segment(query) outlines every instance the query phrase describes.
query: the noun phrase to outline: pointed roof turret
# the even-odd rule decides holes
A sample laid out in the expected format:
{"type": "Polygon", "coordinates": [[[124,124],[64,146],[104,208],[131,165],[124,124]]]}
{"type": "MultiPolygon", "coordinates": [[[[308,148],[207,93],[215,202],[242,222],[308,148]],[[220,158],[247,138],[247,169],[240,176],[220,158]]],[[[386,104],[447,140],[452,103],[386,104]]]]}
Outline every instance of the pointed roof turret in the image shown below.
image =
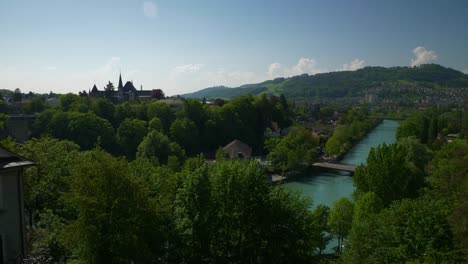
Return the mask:
{"type": "Polygon", "coordinates": [[[98,89],[95,84],[94,85],[91,90],[92,93],[98,93],[98,89]]]}
{"type": "Polygon", "coordinates": [[[121,76],[121,72],[119,75],[119,81],[118,90],[122,90],[123,86],[122,77],[121,76]]]}

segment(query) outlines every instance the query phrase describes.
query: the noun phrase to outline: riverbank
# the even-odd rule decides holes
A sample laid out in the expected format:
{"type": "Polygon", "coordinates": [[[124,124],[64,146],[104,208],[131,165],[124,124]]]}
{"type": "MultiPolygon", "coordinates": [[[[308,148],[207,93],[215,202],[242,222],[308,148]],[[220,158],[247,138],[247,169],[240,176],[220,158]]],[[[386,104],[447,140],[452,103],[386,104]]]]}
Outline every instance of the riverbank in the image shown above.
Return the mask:
{"type": "Polygon", "coordinates": [[[384,121],[385,120],[379,119],[368,119],[363,121],[369,122],[370,126],[366,127],[363,128],[365,128],[363,133],[358,133],[358,136],[354,139],[344,143],[344,146],[336,156],[331,162],[337,162],[337,163],[342,161],[343,157],[345,157],[350,150],[364,138],[372,131],[384,121]]]}
{"type": "MultiPolygon", "coordinates": [[[[297,177],[304,174],[317,174],[323,172],[327,172],[331,170],[329,169],[318,168],[310,164],[308,164],[300,168],[297,168],[294,170],[286,172],[286,174],[281,174],[277,171],[273,171],[268,174],[271,182],[278,184],[285,183],[293,180],[297,177]]],[[[366,127],[365,133],[359,133],[360,135],[359,140],[353,141],[351,147],[344,152],[339,156],[333,159],[328,158],[325,154],[320,156],[317,160],[318,162],[322,162],[329,163],[327,162],[336,163],[342,163],[346,165],[353,165],[357,166],[359,164],[353,164],[343,163],[342,160],[347,154],[351,150],[364,138],[372,131],[384,121],[380,119],[368,119],[373,121],[369,122],[370,126],[366,127]]],[[[348,176],[352,174],[348,172],[348,176]]]]}
{"type": "MultiPolygon", "coordinates": [[[[343,196],[351,198],[354,191],[353,179],[348,173],[337,171],[319,171],[307,170],[286,180],[283,186],[301,191],[302,195],[313,199],[314,203],[314,207],[319,204],[331,206],[333,202],[343,196]]],[[[399,125],[397,121],[383,120],[380,124],[371,131],[342,157],[341,163],[358,166],[362,163],[365,163],[370,149],[384,143],[389,144],[396,142],[396,132],[399,125]]]]}

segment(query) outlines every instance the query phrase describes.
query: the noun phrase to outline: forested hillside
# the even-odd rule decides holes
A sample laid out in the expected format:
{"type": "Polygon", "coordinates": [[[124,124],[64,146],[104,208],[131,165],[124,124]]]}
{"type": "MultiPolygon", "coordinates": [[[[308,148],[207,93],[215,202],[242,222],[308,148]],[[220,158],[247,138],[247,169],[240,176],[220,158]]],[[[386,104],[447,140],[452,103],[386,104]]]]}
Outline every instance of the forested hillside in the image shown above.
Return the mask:
{"type": "Polygon", "coordinates": [[[436,64],[427,64],[416,67],[367,67],[354,71],[347,71],[333,72],[311,75],[305,74],[288,78],[279,78],[256,84],[245,85],[235,88],[229,88],[221,86],[204,89],[190,94],[182,95],[188,98],[232,98],[246,94],[259,94],[264,93],[277,95],[282,94],[291,99],[318,98],[328,98],[347,97],[364,96],[369,89],[382,88],[390,88],[399,89],[403,87],[408,88],[453,88],[468,87],[468,75],[453,69],[444,67],[436,64]]]}

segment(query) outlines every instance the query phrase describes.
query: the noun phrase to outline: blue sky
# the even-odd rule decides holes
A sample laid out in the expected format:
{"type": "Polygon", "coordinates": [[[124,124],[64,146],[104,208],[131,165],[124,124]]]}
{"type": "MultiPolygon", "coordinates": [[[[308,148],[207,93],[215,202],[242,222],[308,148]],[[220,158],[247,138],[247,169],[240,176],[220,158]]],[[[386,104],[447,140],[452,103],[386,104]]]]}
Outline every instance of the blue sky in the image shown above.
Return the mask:
{"type": "Polygon", "coordinates": [[[116,85],[120,69],[124,80],[133,80],[135,85],[147,89],[162,89],[169,95],[189,92],[216,85],[236,86],[282,76],[286,77],[304,73],[313,74],[321,72],[356,69],[366,66],[407,66],[425,63],[437,63],[468,73],[468,1],[462,0],[409,0],[405,1],[363,0],[290,1],[216,0],[191,1],[169,0],[142,1],[130,0],[56,0],[0,0],[0,88],[45,93],[52,91],[63,93],[87,90],[95,83],[101,89],[109,80],[116,85]]]}

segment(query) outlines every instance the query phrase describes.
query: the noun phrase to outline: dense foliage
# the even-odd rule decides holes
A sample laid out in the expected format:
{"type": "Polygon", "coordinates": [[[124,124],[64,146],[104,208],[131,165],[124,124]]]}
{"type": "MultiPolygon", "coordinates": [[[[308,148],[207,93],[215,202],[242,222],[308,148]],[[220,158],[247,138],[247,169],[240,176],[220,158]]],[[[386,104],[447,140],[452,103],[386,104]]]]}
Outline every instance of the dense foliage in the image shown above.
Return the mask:
{"type": "Polygon", "coordinates": [[[29,233],[32,241],[31,254],[48,256],[58,262],[81,263],[178,263],[219,262],[242,263],[251,262],[274,263],[307,263],[313,256],[318,256],[327,243],[326,224],[328,209],[320,205],[315,212],[309,210],[311,202],[288,190],[270,185],[266,180],[263,172],[255,162],[244,161],[218,160],[215,165],[208,166],[202,156],[188,159],[178,173],[168,166],[157,166],[149,160],[139,158],[131,162],[123,158],[114,157],[100,148],[80,152],[77,145],[70,142],[49,138],[31,140],[15,147],[17,152],[37,161],[38,166],[28,169],[25,179],[26,205],[28,211],[29,233]]]}
{"type": "MultiPolygon", "coordinates": [[[[3,147],[37,162],[37,166],[27,169],[25,177],[25,205],[31,256],[48,256],[55,263],[308,263],[325,259],[322,253],[332,238],[336,238],[336,261],[347,263],[457,263],[467,262],[468,171],[467,114],[463,112],[442,109],[417,112],[401,123],[396,144],[383,145],[371,150],[366,163],[357,168],[354,177],[356,190],[353,199],[341,198],[330,208],[320,205],[311,211],[312,201],[279,186],[273,186],[268,183],[264,172],[256,162],[245,160],[227,160],[222,155],[214,162],[207,163],[200,152],[210,152],[234,139],[239,139],[252,146],[257,154],[266,149],[268,159],[284,172],[308,164],[316,159],[319,139],[309,130],[291,123],[292,108],[283,96],[243,96],[222,104],[210,104],[196,100],[178,100],[174,105],[158,100],[140,103],[115,104],[107,99],[69,95],[62,96],[57,106],[42,108],[37,100],[31,101],[27,108],[30,112],[45,110],[38,117],[33,127],[34,138],[20,145],[8,138],[0,142],[3,147]],[[265,137],[278,128],[288,135],[265,137]]],[[[343,154],[377,124],[367,108],[346,109],[342,112],[325,107],[317,112],[325,118],[340,116],[333,134],[325,145],[327,154],[337,156],[343,154]]],[[[0,129],[9,118],[1,115],[0,129]]]]}
{"type": "Polygon", "coordinates": [[[358,167],[355,174],[356,201],[351,231],[349,237],[349,244],[341,260],[346,263],[462,263],[467,261],[467,239],[466,224],[468,220],[468,204],[465,200],[468,196],[468,144],[466,139],[454,139],[446,138],[447,130],[462,138],[463,125],[452,123],[461,118],[457,112],[431,110],[415,114],[403,122],[398,131],[398,143],[390,145],[383,145],[371,151],[366,164],[358,167]],[[434,128],[432,120],[436,120],[441,125],[434,128]],[[435,145],[435,140],[441,141],[435,145]]]}
{"type": "Polygon", "coordinates": [[[317,155],[315,149],[318,144],[318,138],[314,137],[307,129],[300,127],[293,127],[286,137],[267,139],[266,144],[265,144],[268,151],[267,158],[276,166],[282,170],[282,172],[296,168],[300,165],[307,166],[315,160],[317,155]]]}
{"type": "Polygon", "coordinates": [[[378,119],[371,119],[370,114],[368,108],[353,108],[349,110],[348,109],[347,113],[341,116],[335,129],[332,136],[327,140],[325,147],[326,152],[328,155],[338,157],[346,153],[357,141],[361,139],[373,128],[378,124],[378,119]]]}
{"type": "MultiPolygon", "coordinates": [[[[60,103],[55,107],[47,109],[39,115],[33,126],[33,136],[37,137],[46,134],[55,138],[69,140],[77,143],[84,151],[99,146],[114,155],[124,155],[129,159],[134,159],[139,151],[139,155],[148,156],[154,156],[143,149],[152,148],[157,141],[172,143],[170,152],[184,152],[191,156],[203,152],[211,152],[235,139],[241,140],[254,148],[254,153],[262,153],[263,147],[264,131],[275,123],[281,128],[290,127],[292,113],[284,97],[264,96],[257,97],[247,96],[237,98],[221,106],[204,104],[198,100],[173,99],[174,103],[170,104],[165,102],[156,100],[145,102],[125,103],[114,105],[110,100],[102,98],[92,98],[68,94],[60,97],[60,103]],[[173,150],[181,147],[181,151],[173,150]]],[[[163,159],[158,162],[166,163],[168,154],[161,153],[163,159]]],[[[185,155],[176,154],[179,159],[185,155]]]]}

